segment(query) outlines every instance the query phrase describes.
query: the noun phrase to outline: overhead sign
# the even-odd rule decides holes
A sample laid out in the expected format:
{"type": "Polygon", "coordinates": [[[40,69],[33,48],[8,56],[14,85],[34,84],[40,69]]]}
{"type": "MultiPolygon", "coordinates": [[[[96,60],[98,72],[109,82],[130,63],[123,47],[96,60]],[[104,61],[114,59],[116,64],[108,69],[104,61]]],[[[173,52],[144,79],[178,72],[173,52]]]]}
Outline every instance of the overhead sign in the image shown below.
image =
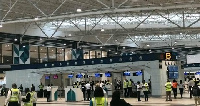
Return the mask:
{"type": "Polygon", "coordinates": [[[167,52],[166,54],[165,52],[165,59],[167,60],[171,60],[172,56],[171,53],[167,52]]]}

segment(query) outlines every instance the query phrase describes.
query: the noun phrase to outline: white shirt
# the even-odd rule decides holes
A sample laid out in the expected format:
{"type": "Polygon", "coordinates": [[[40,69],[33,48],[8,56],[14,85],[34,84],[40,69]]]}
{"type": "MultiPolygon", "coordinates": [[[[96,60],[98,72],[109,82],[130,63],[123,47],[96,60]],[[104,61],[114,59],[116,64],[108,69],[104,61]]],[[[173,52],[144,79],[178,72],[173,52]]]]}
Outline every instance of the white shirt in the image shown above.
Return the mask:
{"type": "MultiPolygon", "coordinates": [[[[5,100],[5,105],[7,106],[8,102],[10,101],[11,95],[11,90],[9,90],[7,96],[7,98],[5,100]]],[[[20,101],[18,101],[20,105],[21,103],[21,92],[19,90],[19,98],[18,96],[19,100],[20,101]]]]}
{"type": "Polygon", "coordinates": [[[37,92],[34,92],[33,98],[34,97],[33,103],[36,103],[37,101],[37,92]]]}
{"type": "Polygon", "coordinates": [[[47,91],[51,91],[51,87],[49,86],[47,86],[47,91]]]}
{"type": "Polygon", "coordinates": [[[142,90],[142,86],[141,85],[137,85],[137,91],[141,91],[142,90]]]}
{"type": "Polygon", "coordinates": [[[182,83],[183,84],[179,84],[179,88],[184,88],[184,84],[182,83]]]}
{"type": "Polygon", "coordinates": [[[91,87],[89,83],[88,82],[85,86],[87,90],[90,89],[91,89],[91,87]]]}
{"type": "Polygon", "coordinates": [[[102,83],[100,83],[100,87],[102,88],[104,84],[102,83]]]}
{"type": "Polygon", "coordinates": [[[195,81],[191,80],[188,82],[188,86],[194,86],[194,82],[195,81]]]}

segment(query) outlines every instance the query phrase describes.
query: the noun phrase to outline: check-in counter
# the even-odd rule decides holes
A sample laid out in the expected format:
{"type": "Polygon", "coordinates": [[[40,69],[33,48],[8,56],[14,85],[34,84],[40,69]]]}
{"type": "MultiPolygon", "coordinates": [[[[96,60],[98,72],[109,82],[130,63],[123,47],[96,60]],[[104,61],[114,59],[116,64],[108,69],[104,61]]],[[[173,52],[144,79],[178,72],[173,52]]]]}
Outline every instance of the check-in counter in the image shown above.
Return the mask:
{"type": "Polygon", "coordinates": [[[71,86],[67,86],[67,88],[65,88],[65,101],[67,102],[78,101],[82,101],[83,99],[83,94],[80,88],[74,88],[71,86]]]}
{"type": "MultiPolygon", "coordinates": [[[[58,91],[57,93],[58,87],[59,86],[51,86],[51,92],[50,97],[50,101],[57,101],[58,95],[58,91]]],[[[44,87],[45,90],[44,91],[47,89],[47,86],[44,87]]]]}

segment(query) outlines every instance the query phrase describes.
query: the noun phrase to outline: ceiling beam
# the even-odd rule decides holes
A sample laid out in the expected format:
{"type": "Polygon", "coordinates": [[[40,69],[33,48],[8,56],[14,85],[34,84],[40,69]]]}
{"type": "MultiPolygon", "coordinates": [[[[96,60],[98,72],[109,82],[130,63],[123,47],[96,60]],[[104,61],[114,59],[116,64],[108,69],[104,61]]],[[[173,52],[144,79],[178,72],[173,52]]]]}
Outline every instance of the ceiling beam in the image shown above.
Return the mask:
{"type": "MultiPolygon", "coordinates": [[[[120,13],[135,11],[136,12],[141,11],[145,11],[160,10],[176,9],[188,8],[192,8],[191,7],[195,8],[200,7],[200,4],[192,4],[188,5],[188,4],[186,5],[180,5],[168,6],[162,7],[164,6],[150,7],[146,7],[130,8],[114,9],[109,9],[94,11],[87,12],[77,13],[73,13],[65,15],[56,16],[50,17],[44,17],[39,19],[38,21],[48,20],[52,20],[66,18],[81,17],[95,15],[105,14],[120,13]]],[[[33,19],[23,19],[21,20],[9,21],[2,23],[5,24],[14,23],[23,22],[27,22],[36,21],[33,19]]]]}

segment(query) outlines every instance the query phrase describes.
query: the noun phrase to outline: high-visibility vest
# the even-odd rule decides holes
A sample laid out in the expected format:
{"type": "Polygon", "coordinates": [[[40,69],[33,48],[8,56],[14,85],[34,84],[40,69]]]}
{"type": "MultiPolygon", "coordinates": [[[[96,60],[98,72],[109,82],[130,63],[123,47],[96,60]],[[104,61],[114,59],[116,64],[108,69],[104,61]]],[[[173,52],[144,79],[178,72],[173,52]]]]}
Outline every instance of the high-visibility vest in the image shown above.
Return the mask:
{"type": "Polygon", "coordinates": [[[44,88],[44,85],[39,85],[39,88],[42,89],[44,88]]]}
{"type": "Polygon", "coordinates": [[[24,105],[25,106],[33,106],[32,97],[33,94],[30,92],[29,91],[26,95],[27,97],[28,93],[31,95],[30,100],[29,102],[25,102],[24,105]]]}
{"type": "Polygon", "coordinates": [[[108,101],[107,103],[107,98],[103,97],[95,97],[97,98],[92,98],[92,100],[93,106],[109,106],[107,105],[108,101]]]}
{"type": "Polygon", "coordinates": [[[127,88],[128,86],[128,82],[124,81],[123,86],[123,88],[127,88]]]}
{"type": "Polygon", "coordinates": [[[148,83],[145,83],[144,85],[145,91],[148,91],[149,89],[148,83]]]}
{"type": "Polygon", "coordinates": [[[34,96],[36,92],[33,91],[31,92],[30,93],[31,96],[30,101],[34,103],[36,102],[36,100],[34,96]]]}
{"type": "Polygon", "coordinates": [[[128,87],[132,87],[132,82],[130,80],[128,83],[128,87]]]}
{"type": "Polygon", "coordinates": [[[166,85],[166,91],[172,91],[171,85],[172,87],[171,82],[167,82],[166,85]]]}
{"type": "Polygon", "coordinates": [[[11,96],[9,101],[12,102],[18,102],[19,100],[19,96],[20,92],[19,89],[13,89],[12,87],[11,92],[11,96]]]}

